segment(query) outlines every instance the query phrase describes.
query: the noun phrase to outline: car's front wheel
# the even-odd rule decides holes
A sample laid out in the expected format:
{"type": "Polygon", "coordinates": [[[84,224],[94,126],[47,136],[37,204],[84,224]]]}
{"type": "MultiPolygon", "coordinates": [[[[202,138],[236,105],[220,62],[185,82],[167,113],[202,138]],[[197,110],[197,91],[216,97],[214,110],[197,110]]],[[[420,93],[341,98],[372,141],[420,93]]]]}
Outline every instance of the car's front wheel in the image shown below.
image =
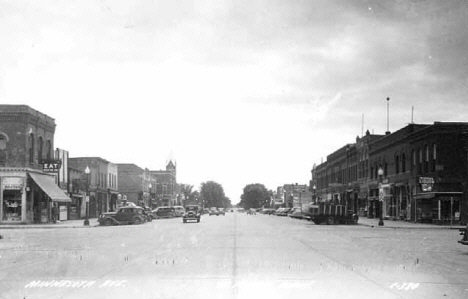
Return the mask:
{"type": "Polygon", "coordinates": [[[135,218],[134,219],[134,224],[138,225],[142,223],[141,219],[137,217],[135,218]]]}
{"type": "Polygon", "coordinates": [[[110,219],[106,219],[104,223],[104,225],[109,226],[113,225],[113,221],[110,219]]]}

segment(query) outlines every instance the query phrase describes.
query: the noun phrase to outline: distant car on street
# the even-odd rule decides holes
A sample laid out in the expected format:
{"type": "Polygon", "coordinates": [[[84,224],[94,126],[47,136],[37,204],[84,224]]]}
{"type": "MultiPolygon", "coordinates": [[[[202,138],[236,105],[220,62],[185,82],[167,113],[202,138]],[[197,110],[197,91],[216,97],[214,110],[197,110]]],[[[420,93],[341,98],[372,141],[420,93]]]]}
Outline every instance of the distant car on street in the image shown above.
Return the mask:
{"type": "Polygon", "coordinates": [[[256,215],[256,209],[250,209],[247,211],[247,215],[256,215]]]}
{"type": "Polygon", "coordinates": [[[225,216],[225,210],[223,208],[219,208],[218,211],[218,215],[221,215],[225,216]]]}
{"type": "Polygon", "coordinates": [[[219,216],[219,212],[217,208],[215,207],[211,207],[213,208],[210,208],[209,212],[209,216],[210,216],[214,215],[219,216]]]}
{"type": "Polygon", "coordinates": [[[175,216],[176,217],[182,217],[184,215],[185,211],[184,207],[182,206],[174,206],[175,216]]]}
{"type": "Polygon", "coordinates": [[[288,208],[278,208],[280,209],[276,210],[275,215],[280,216],[288,216],[288,212],[292,209],[288,208]]]}
{"type": "Polygon", "coordinates": [[[146,217],[147,218],[146,221],[151,222],[155,217],[153,211],[148,207],[144,207],[143,213],[146,217]]]}
{"type": "Polygon", "coordinates": [[[201,211],[202,209],[197,205],[188,205],[185,207],[185,211],[183,217],[183,223],[185,223],[190,220],[195,220],[198,222],[200,222],[201,215],[201,211]]]}
{"type": "Polygon", "coordinates": [[[161,218],[174,218],[175,216],[175,211],[174,207],[162,206],[163,207],[159,207],[154,210],[153,211],[154,214],[156,219],[161,218]]]}
{"type": "Polygon", "coordinates": [[[127,206],[118,208],[116,212],[102,213],[99,218],[98,221],[100,225],[110,226],[111,225],[135,224],[140,224],[146,222],[147,217],[144,213],[144,208],[137,206],[127,206]]]}

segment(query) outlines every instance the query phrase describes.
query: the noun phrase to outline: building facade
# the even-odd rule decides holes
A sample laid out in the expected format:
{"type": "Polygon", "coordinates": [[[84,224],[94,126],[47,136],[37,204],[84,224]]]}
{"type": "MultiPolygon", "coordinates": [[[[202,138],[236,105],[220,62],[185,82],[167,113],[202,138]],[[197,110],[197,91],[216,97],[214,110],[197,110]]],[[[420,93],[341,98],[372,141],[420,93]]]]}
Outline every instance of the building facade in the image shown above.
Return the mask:
{"type": "Polygon", "coordinates": [[[156,182],[156,188],[155,193],[157,203],[155,204],[158,206],[173,206],[181,203],[176,202],[178,198],[177,193],[177,165],[170,160],[166,166],[166,170],[150,171],[151,176],[156,182]]]}
{"type": "Polygon", "coordinates": [[[53,221],[52,207],[58,209],[60,204],[66,204],[72,201],[57,185],[57,177],[54,173],[59,169],[59,161],[55,160],[53,151],[55,127],[55,120],[48,116],[25,105],[0,105],[0,223],[41,223],[53,221]]]}
{"type": "Polygon", "coordinates": [[[357,137],[355,145],[347,145],[346,164],[343,155],[343,148],[327,157],[327,161],[316,167],[312,172],[312,184],[316,184],[318,200],[341,200],[344,196],[349,211],[372,218],[381,216],[386,219],[404,220],[445,224],[449,223],[466,223],[468,219],[467,197],[468,147],[468,123],[452,123],[436,122],[431,125],[411,124],[393,133],[388,132],[384,135],[372,135],[368,133],[361,138],[357,137]],[[356,147],[356,155],[351,149],[356,147]]]}
{"type": "Polygon", "coordinates": [[[86,185],[88,193],[88,197],[89,203],[87,201],[89,217],[94,218],[98,217],[102,213],[111,211],[115,211],[118,197],[118,166],[100,157],[74,157],[69,159],[69,165],[74,169],[85,174],[86,178],[86,185]],[[90,172],[87,176],[84,170],[88,167],[90,172]]]}
{"type": "Polygon", "coordinates": [[[127,201],[137,204],[135,205],[152,207],[156,186],[156,182],[147,168],[143,169],[134,164],[123,164],[117,164],[118,168],[118,176],[120,184],[119,187],[119,191],[121,195],[126,197],[127,201]]]}

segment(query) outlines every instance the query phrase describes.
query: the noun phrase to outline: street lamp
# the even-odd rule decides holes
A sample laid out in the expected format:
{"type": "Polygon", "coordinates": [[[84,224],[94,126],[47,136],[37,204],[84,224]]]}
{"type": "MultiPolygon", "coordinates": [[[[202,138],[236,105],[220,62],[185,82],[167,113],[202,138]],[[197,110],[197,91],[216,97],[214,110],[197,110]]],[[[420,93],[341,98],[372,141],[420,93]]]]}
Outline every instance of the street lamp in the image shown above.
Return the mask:
{"type": "Polygon", "coordinates": [[[379,167],[378,171],[379,185],[379,204],[380,202],[379,209],[379,214],[380,214],[378,226],[384,226],[383,215],[383,202],[384,198],[382,184],[382,177],[384,174],[382,167],[379,167]]]}
{"type": "Polygon", "coordinates": [[[84,223],[85,226],[89,226],[89,180],[90,170],[88,166],[87,166],[85,170],[86,178],[86,214],[85,218],[84,223]]]}
{"type": "Polygon", "coordinates": [[[148,186],[149,190],[149,206],[152,210],[152,204],[151,191],[152,185],[150,182],[148,186]]]}
{"type": "Polygon", "coordinates": [[[313,188],[313,204],[316,204],[316,186],[314,183],[313,188]]]}

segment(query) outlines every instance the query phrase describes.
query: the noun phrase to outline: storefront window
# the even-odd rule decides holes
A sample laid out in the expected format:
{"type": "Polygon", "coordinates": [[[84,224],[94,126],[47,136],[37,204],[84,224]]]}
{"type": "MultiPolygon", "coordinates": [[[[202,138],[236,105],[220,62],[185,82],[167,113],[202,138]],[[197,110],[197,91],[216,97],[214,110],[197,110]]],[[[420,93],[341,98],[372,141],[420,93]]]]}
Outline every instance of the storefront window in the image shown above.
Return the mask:
{"type": "Polygon", "coordinates": [[[22,214],[22,195],[20,190],[3,190],[3,211],[2,220],[7,221],[21,221],[22,214]]]}

